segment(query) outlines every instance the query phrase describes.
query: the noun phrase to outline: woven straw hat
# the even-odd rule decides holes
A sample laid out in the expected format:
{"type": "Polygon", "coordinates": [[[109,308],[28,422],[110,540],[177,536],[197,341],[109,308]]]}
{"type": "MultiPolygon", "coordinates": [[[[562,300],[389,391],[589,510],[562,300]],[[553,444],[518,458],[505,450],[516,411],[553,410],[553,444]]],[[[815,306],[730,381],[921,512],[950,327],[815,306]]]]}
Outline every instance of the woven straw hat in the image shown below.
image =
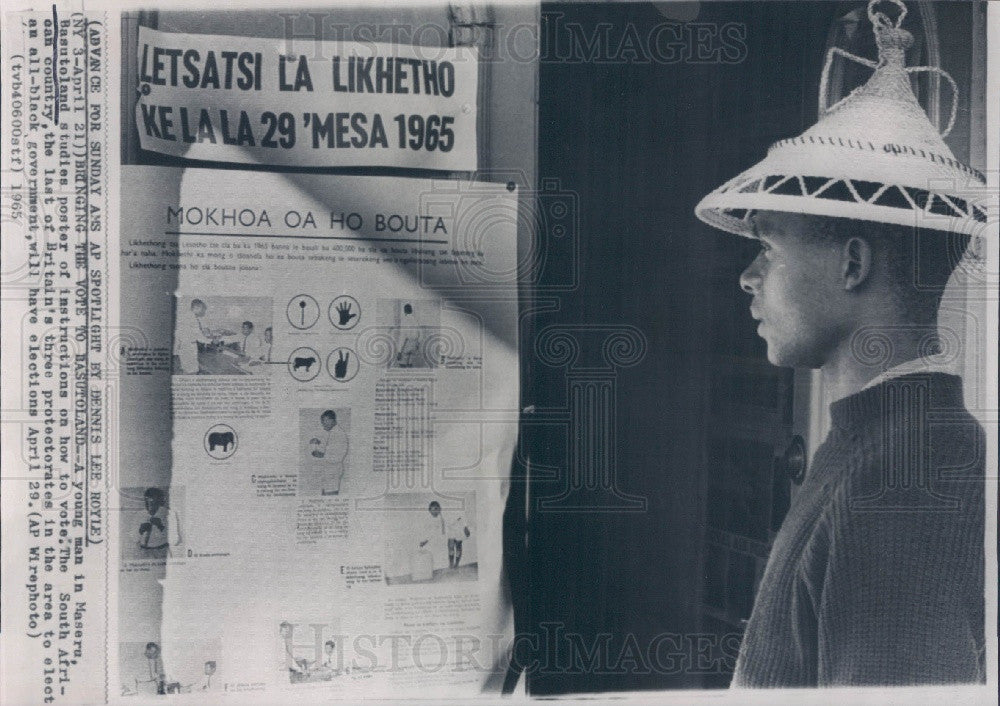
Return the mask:
{"type": "Polygon", "coordinates": [[[913,42],[912,35],[900,27],[907,10],[900,0],[891,0],[902,9],[895,23],[875,8],[880,0],[872,0],[867,7],[879,52],[877,63],[836,48],[829,50],[821,78],[819,121],[800,136],[774,142],[764,159],[709,194],[695,208],[696,215],[707,224],[738,235],[755,237],[748,217],[755,209],[839,217],[972,234],[988,219],[984,207],[960,195],[985,186],[984,175],[957,160],[943,139],[954,125],[958,90],[950,75],[935,67],[906,67],[904,52],[913,42]],[[918,103],[910,84],[910,74],[923,71],[936,73],[946,79],[952,89],[951,117],[944,132],[939,134],[918,103]],[[830,64],[836,53],[873,68],[871,79],[831,107],[824,106],[830,64]]]}

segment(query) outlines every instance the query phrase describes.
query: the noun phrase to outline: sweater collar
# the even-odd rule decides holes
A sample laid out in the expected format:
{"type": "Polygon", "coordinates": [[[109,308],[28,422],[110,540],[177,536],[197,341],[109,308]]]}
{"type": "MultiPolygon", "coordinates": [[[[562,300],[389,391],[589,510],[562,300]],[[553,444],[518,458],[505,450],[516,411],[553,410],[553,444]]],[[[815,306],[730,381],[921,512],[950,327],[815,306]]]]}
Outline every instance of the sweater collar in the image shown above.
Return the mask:
{"type": "Polygon", "coordinates": [[[878,384],[867,387],[854,394],[836,401],[830,405],[830,418],[833,426],[845,430],[856,430],[860,428],[872,427],[872,423],[882,419],[885,396],[907,388],[914,389],[924,385],[928,391],[927,407],[932,409],[947,408],[964,408],[962,380],[958,375],[940,372],[916,372],[880,380],[878,384]]]}
{"type": "Polygon", "coordinates": [[[951,374],[957,374],[954,365],[954,361],[948,356],[943,354],[925,356],[902,363],[884,371],[869,381],[862,389],[875,386],[889,379],[919,372],[924,373],[940,372],[951,374]]]}

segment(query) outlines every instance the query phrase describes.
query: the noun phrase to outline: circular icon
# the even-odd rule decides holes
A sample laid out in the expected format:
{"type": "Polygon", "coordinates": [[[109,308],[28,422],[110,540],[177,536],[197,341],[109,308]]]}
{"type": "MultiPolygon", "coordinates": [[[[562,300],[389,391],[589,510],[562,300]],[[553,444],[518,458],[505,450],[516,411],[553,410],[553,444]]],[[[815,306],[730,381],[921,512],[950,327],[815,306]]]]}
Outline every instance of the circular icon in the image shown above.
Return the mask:
{"type": "Polygon", "coordinates": [[[332,325],[339,330],[345,331],[353,328],[359,323],[361,315],[361,308],[357,300],[348,295],[341,295],[332,301],[328,310],[328,316],[332,325]]]}
{"type": "Polygon", "coordinates": [[[217,460],[224,460],[230,458],[236,451],[238,444],[238,438],[234,429],[228,424],[216,424],[209,428],[204,437],[204,448],[210,457],[217,460]]]}
{"type": "Polygon", "coordinates": [[[333,379],[339,382],[346,382],[352,379],[357,373],[359,368],[359,364],[356,353],[348,347],[341,347],[334,350],[327,358],[327,371],[333,379]]]}
{"type": "Polygon", "coordinates": [[[301,347],[293,350],[288,359],[287,364],[288,370],[293,378],[301,382],[307,382],[317,378],[321,368],[320,356],[314,349],[307,347],[301,347]]]}
{"type": "Polygon", "coordinates": [[[297,329],[308,329],[315,325],[320,315],[320,308],[316,300],[310,296],[305,294],[300,294],[292,298],[289,302],[286,308],[286,315],[291,325],[297,329]]]}

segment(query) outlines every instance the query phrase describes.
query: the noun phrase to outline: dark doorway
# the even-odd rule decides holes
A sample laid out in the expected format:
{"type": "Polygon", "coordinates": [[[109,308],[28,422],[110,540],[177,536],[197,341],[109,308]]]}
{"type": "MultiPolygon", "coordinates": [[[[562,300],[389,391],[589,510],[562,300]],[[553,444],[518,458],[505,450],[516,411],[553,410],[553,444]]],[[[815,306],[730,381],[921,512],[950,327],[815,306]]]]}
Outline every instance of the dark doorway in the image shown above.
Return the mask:
{"type": "Polygon", "coordinates": [[[538,422],[526,430],[534,470],[529,515],[531,631],[538,636],[538,661],[528,680],[534,694],[726,686],[770,541],[788,505],[788,481],[774,464],[792,430],[793,374],[768,366],[736,279],[757,250],[757,244],[713,231],[696,219],[692,210],[701,196],[761,158],[769,142],[798,133],[816,119],[816,86],[835,3],[765,3],[661,4],[543,5],[539,121],[539,175],[576,195],[579,212],[579,285],[557,295],[558,309],[534,314],[535,343],[525,341],[538,422]],[[637,331],[644,351],[635,362],[608,360],[606,348],[615,328],[637,331]],[[579,350],[570,363],[546,357],[545,345],[555,331],[566,331],[579,350]],[[594,508],[567,499],[567,487],[598,488],[594,508]],[[604,467],[613,479],[611,491],[587,477],[594,466],[604,467]]]}

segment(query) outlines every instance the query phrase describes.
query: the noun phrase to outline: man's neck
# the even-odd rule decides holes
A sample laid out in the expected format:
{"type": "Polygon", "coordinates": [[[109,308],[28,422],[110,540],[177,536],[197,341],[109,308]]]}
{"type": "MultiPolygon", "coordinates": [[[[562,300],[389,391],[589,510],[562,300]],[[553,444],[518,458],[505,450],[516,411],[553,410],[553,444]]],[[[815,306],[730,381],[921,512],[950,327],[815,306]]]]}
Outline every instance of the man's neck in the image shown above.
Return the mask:
{"type": "Polygon", "coordinates": [[[874,379],[889,369],[920,358],[928,352],[927,340],[928,334],[937,330],[936,322],[924,325],[913,325],[887,324],[878,327],[867,326],[869,341],[857,338],[867,334],[859,334],[845,338],[821,368],[824,396],[832,402],[859,392],[874,379]]]}

